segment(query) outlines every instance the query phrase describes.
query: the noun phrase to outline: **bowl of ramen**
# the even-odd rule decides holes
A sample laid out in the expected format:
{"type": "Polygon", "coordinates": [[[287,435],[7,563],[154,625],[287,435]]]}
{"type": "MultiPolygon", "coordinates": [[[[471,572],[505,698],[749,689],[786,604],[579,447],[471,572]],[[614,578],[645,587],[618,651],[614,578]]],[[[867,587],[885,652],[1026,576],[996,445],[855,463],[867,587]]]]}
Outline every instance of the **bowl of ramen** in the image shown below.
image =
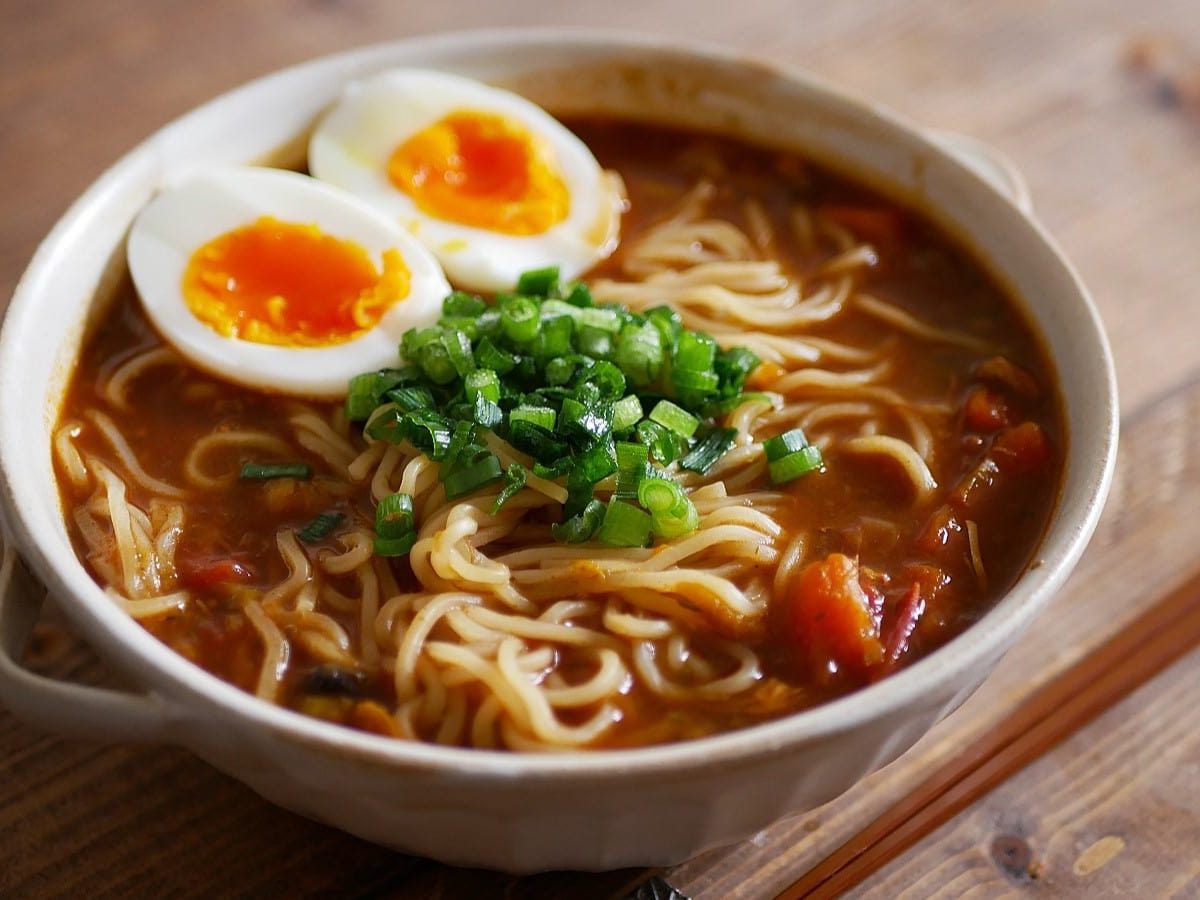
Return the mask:
{"type": "Polygon", "coordinates": [[[528,31],[447,35],[372,47],[308,63],[249,84],[184,116],[129,153],[83,195],[45,240],[15,293],[0,340],[0,464],[6,532],[0,624],[0,699],[32,723],[74,736],[180,744],[282,806],[386,845],[452,862],[520,871],[667,863],[750,834],[783,815],[822,804],[900,754],[969,695],[1066,578],[1094,528],[1111,476],[1116,437],[1116,393],[1108,345],[1086,290],[1034,218],[1012,167],[974,142],[925,132],[804,76],[707,49],[595,34],[528,31]],[[47,681],[17,663],[45,591],[132,688],[113,690],[47,681]]]}

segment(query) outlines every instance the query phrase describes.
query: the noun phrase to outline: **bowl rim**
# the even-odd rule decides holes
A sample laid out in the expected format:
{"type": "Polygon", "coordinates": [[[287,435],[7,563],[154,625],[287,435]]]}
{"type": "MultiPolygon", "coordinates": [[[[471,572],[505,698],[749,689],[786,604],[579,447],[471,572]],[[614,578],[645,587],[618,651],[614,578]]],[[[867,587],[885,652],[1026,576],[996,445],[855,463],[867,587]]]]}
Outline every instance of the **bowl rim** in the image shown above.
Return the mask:
{"type": "MultiPolygon", "coordinates": [[[[40,578],[63,599],[61,606],[89,642],[122,649],[126,665],[141,685],[166,700],[169,720],[188,720],[195,700],[298,743],[387,768],[440,773],[448,777],[586,781],[617,776],[654,775],[677,770],[697,771],[784,752],[790,747],[845,731],[920,703],[933,686],[961,678],[982,659],[994,658],[1020,634],[1067,578],[1095,528],[1113,476],[1118,428],[1115,367],[1096,306],[1075,270],[1040,222],[1010,204],[1014,228],[1025,227],[1046,247],[1069,280],[1083,339],[1095,350],[1105,376],[1097,434],[1068,434],[1070,448],[1088,440],[1091,448],[1082,466],[1088,494],[1071,520],[1062,521],[1065,497],[1061,491],[1040,546],[1055,534],[1060,551],[1031,569],[977,621],[942,647],[887,678],[832,701],[764,723],[683,742],[631,748],[541,754],[448,747],[367,734],[274,706],[208,673],[166,647],[110,602],[72,553],[65,554],[45,535],[36,535],[22,512],[24,487],[9,476],[15,425],[0,420],[0,510],[9,534],[40,578]]],[[[325,66],[332,72],[354,60],[373,59],[383,64],[394,55],[444,51],[463,53],[495,47],[569,45],[603,51],[677,55],[708,65],[729,66],[767,74],[874,121],[977,182],[978,190],[1002,197],[998,190],[932,141],[922,129],[900,115],[830,84],[815,74],[707,44],[654,35],[633,36],[608,29],[521,27],[444,32],[362,46],[312,59],[257,77],[185,112],[130,149],[82,193],[43,240],[16,287],[0,335],[0,398],[20,380],[4,376],[14,356],[15,320],[26,317],[60,245],[70,240],[92,207],[121,186],[125,173],[167,133],[260,91],[325,66]]],[[[163,738],[187,746],[189,740],[178,732],[163,738]]]]}

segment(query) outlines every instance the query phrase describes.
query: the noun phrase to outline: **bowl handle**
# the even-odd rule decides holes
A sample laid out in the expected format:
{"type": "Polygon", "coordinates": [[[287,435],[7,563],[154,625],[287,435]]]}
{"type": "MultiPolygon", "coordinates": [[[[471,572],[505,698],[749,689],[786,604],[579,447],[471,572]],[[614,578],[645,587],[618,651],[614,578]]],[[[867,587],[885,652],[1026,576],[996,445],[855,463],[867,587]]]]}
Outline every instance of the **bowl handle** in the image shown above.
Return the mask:
{"type": "Polygon", "coordinates": [[[1033,208],[1031,194],[1026,180],[1016,165],[1008,156],[980,139],[954,132],[937,129],[927,129],[926,136],[1010,199],[1015,206],[1026,214],[1032,214],[1033,208]]]}
{"type": "Polygon", "coordinates": [[[55,680],[32,673],[18,664],[21,654],[40,612],[46,593],[6,541],[0,560],[0,702],[23,720],[44,730],[75,738],[103,741],[152,741],[165,739],[170,718],[166,704],[154,694],[135,694],[55,680]]]}

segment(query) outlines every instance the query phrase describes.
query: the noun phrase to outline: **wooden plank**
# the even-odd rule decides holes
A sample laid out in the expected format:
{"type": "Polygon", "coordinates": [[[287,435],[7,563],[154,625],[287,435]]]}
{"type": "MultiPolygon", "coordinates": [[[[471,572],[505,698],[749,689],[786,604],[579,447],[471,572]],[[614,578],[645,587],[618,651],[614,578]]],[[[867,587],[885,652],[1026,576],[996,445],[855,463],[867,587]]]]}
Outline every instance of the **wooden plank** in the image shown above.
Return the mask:
{"type": "Polygon", "coordinates": [[[1200,680],[1200,653],[1194,652],[980,802],[930,835],[912,850],[860,885],[855,894],[863,898],[928,898],[1049,896],[1085,900],[1134,897],[1200,897],[1200,722],[1193,689],[1200,680]]]}

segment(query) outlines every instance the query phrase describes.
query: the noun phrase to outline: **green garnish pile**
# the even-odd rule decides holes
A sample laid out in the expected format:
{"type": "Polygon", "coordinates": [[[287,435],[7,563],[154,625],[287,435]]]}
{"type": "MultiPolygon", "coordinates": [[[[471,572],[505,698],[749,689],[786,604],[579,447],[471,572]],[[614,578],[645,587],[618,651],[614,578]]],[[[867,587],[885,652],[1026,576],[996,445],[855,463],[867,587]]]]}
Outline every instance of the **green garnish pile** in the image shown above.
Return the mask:
{"type": "MultiPolygon", "coordinates": [[[[399,347],[404,366],[359,375],[351,381],[345,408],[351,421],[364,421],[367,436],[395,444],[407,441],[440,464],[439,477],[450,501],[498,483],[502,488],[492,508],[496,512],[525,486],[529,473],[519,462],[505,467],[480,437],[488,429],[533,459],[533,475],[564,481],[568,496],[554,538],[571,544],[594,539],[613,546],[646,547],[655,536],[670,539],[695,530],[700,520],[694,505],[666,468],[672,466],[704,474],[735,444],[736,430],[717,426],[717,420],[746,399],[743,384],[760,360],[745,348],[720,349],[710,335],[683,328],[678,314],[663,305],[639,314],[616,304],[597,304],[583,282],[561,286],[557,267],[525,272],[513,293],[498,295],[490,305],[476,295],[455,291],[446,298],[438,325],[406,332],[399,347]],[[596,497],[597,485],[615,475],[607,504],[596,497]]],[[[411,496],[397,492],[377,506],[376,553],[394,556],[407,554],[416,539],[411,496]]],[[[772,440],[771,473],[783,482],[820,466],[820,455],[796,429],[772,440]]]]}

